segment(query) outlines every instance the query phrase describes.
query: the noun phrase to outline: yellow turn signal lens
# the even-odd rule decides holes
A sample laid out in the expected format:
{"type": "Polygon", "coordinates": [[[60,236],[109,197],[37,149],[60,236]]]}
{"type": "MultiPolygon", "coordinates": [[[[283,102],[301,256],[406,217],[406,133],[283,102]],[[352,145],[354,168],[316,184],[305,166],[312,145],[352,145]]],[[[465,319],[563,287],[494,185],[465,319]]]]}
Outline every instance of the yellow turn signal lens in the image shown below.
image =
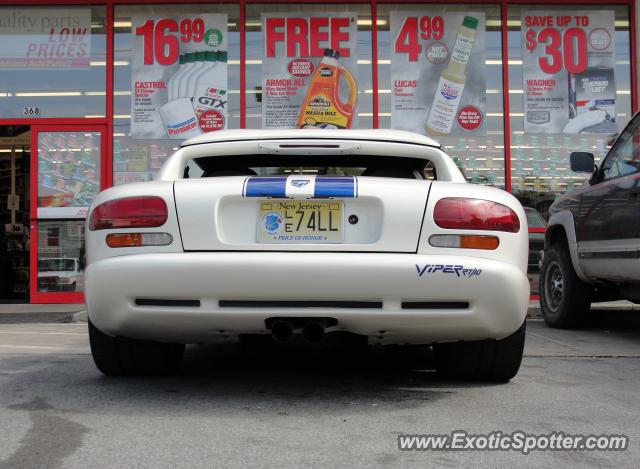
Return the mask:
{"type": "Polygon", "coordinates": [[[112,248],[129,247],[134,247],[142,245],[142,233],[123,233],[121,234],[111,234],[107,235],[106,240],[107,245],[112,248]]]}
{"type": "Polygon", "coordinates": [[[463,248],[475,249],[494,250],[498,247],[499,243],[499,239],[494,236],[482,236],[464,235],[460,235],[460,247],[463,248]]]}

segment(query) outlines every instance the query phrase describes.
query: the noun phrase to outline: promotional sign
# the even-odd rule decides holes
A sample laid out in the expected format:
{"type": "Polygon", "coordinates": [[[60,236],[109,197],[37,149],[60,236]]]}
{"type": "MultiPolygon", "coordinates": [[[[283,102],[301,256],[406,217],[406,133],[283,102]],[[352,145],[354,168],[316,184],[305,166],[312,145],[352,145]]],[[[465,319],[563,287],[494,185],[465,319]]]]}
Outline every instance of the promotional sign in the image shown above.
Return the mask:
{"type": "Polygon", "coordinates": [[[84,68],[90,67],[91,47],[91,8],[86,8],[24,9],[2,8],[0,12],[0,68],[23,69],[84,68]]]}
{"type": "Polygon", "coordinates": [[[357,68],[356,46],[357,34],[357,21],[355,13],[328,13],[314,16],[302,14],[268,13],[262,15],[265,49],[262,67],[263,72],[262,95],[262,128],[350,128],[356,126],[357,112],[357,84],[355,76],[357,68]]]}
{"type": "Polygon", "coordinates": [[[134,139],[187,139],[202,133],[226,128],[228,116],[227,101],[227,14],[203,14],[179,16],[175,15],[133,16],[132,21],[134,39],[132,69],[131,134],[134,139]]]}
{"type": "Polygon", "coordinates": [[[526,11],[522,14],[522,40],[524,107],[524,129],[526,133],[617,133],[615,106],[616,90],[614,77],[615,57],[615,11],[562,11],[554,11],[552,15],[526,11]]]}
{"type": "Polygon", "coordinates": [[[444,13],[420,15],[413,12],[391,11],[390,24],[392,42],[391,63],[391,127],[435,136],[462,135],[479,135],[484,133],[485,103],[486,86],[484,73],[485,59],[485,14],[480,12],[458,13],[444,13]]]}

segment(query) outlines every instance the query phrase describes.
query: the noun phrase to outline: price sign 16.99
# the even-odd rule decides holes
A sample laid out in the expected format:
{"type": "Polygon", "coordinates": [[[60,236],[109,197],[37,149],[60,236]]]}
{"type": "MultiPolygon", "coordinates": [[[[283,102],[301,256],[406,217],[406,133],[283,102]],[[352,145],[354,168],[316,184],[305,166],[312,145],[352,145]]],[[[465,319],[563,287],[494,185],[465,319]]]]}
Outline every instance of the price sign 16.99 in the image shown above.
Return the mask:
{"type": "Polygon", "coordinates": [[[202,42],[205,38],[205,28],[204,21],[200,18],[195,19],[185,18],[178,22],[174,19],[166,18],[155,21],[150,19],[140,26],[135,29],[135,34],[143,36],[144,43],[143,54],[145,65],[152,65],[155,63],[162,65],[170,65],[175,63],[178,59],[180,52],[180,43],[202,42]]]}

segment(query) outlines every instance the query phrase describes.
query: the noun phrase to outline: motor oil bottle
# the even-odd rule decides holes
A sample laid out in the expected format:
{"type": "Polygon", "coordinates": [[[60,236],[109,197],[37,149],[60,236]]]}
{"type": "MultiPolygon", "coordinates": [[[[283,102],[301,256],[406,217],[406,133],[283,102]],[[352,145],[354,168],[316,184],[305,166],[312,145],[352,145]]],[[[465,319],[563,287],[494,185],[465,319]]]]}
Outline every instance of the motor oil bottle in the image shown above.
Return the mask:
{"type": "Polygon", "coordinates": [[[176,86],[178,82],[180,77],[184,70],[186,62],[186,54],[180,54],[179,57],[179,61],[178,70],[171,77],[168,81],[167,87],[168,89],[168,101],[172,100],[176,97],[177,91],[177,86],[176,86]]]}
{"type": "MultiPolygon", "coordinates": [[[[189,80],[187,84],[187,88],[185,97],[193,99],[195,92],[197,82],[199,78],[202,74],[206,72],[210,65],[210,62],[207,58],[207,52],[196,52],[196,65],[193,70],[189,80]]],[[[215,58],[213,60],[215,63],[215,58]]]]}
{"type": "Polygon", "coordinates": [[[357,98],[357,84],[349,71],[338,63],[339,53],[332,49],[325,49],[323,57],[311,78],[301,107],[296,126],[298,128],[318,127],[323,128],[350,128],[357,98]],[[340,99],[340,77],[345,78],[349,91],[349,100],[344,104],[340,99]]]}
{"type": "Polygon", "coordinates": [[[228,91],[227,80],[227,51],[219,51],[217,52],[207,52],[207,58],[209,64],[205,71],[198,78],[193,98],[193,103],[194,111],[201,129],[204,132],[219,130],[226,128],[227,114],[228,91]]]}
{"type": "Polygon", "coordinates": [[[176,95],[175,93],[174,98],[179,98],[186,97],[187,85],[192,72],[198,64],[196,60],[196,52],[186,53],[186,61],[184,71],[180,76],[176,84],[177,88],[176,95]]]}
{"type": "Polygon", "coordinates": [[[427,117],[426,129],[429,134],[436,135],[450,135],[460,103],[466,81],[466,69],[476,38],[478,23],[478,19],[471,16],[465,16],[462,24],[459,28],[454,46],[447,67],[442,73],[436,88],[436,92],[427,117]]]}

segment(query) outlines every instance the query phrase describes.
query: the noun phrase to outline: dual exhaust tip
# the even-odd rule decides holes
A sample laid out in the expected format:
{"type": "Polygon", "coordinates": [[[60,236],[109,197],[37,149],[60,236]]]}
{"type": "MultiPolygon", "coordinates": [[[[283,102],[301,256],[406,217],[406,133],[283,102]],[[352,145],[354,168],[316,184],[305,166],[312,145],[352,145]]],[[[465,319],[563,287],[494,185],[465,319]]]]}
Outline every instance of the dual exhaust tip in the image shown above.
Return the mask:
{"type": "MultiPolygon", "coordinates": [[[[273,321],[270,328],[272,337],[275,342],[282,344],[286,343],[292,340],[295,330],[299,328],[291,320],[283,319],[278,319],[273,321]]],[[[308,320],[303,323],[301,328],[303,340],[308,343],[316,344],[322,342],[325,336],[325,332],[327,325],[326,321],[316,320],[308,320]]]]}

